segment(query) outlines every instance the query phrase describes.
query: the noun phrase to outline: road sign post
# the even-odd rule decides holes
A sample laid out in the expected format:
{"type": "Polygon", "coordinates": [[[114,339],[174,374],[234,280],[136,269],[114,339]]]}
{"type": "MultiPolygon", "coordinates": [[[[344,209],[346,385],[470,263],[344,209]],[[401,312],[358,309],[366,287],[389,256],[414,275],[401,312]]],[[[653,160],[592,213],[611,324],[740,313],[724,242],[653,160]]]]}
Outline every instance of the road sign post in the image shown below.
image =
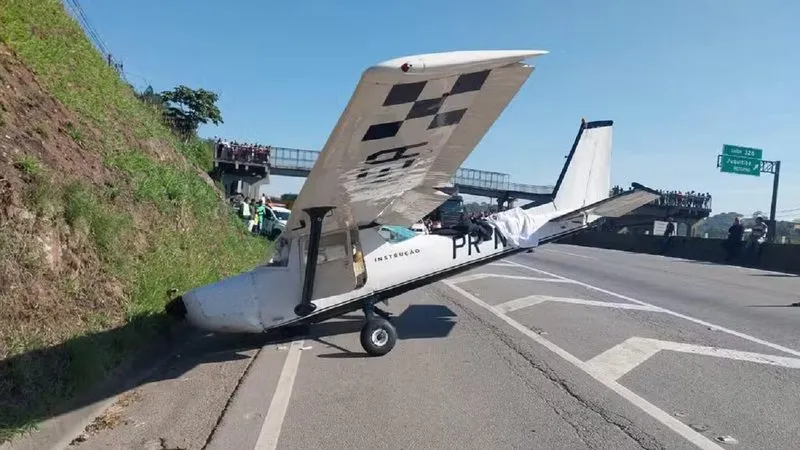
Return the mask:
{"type": "Polygon", "coordinates": [[[769,233],[769,237],[771,242],[775,242],[777,235],[777,225],[775,217],[776,217],[777,195],[778,191],[780,167],[780,161],[774,161],[773,168],[773,186],[771,203],[770,214],[770,223],[771,233],[769,233]]]}
{"type": "Polygon", "coordinates": [[[720,169],[720,172],[756,176],[760,176],[761,173],[769,173],[773,174],[773,185],[769,223],[769,232],[767,237],[770,242],[774,242],[776,237],[776,210],[779,181],[780,161],[767,161],[763,160],[763,150],[754,148],[744,147],[725,144],[723,147],[722,154],[717,156],[717,165],[720,169]]]}

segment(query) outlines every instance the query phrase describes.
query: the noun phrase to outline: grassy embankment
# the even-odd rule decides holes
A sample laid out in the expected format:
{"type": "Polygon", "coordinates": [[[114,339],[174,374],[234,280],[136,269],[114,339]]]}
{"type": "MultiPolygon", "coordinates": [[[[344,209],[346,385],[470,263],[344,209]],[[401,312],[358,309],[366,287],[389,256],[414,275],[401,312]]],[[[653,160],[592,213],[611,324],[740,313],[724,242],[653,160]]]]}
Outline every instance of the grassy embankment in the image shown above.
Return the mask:
{"type": "MultiPolygon", "coordinates": [[[[182,291],[252,267],[267,256],[268,242],[245,234],[244,229],[219,198],[215,189],[199,176],[195,167],[210,168],[210,149],[198,140],[183,144],[161,122],[158,114],[137,100],[132,90],[93,48],[76,22],[67,14],[59,0],[0,0],[0,50],[10,50],[34,75],[39,86],[68,110],[71,119],[64,128],[27,123],[33,130],[26,136],[42,136],[42,146],[48,146],[47,133],[63,133],[72,147],[49,151],[54,157],[46,161],[29,150],[28,140],[16,142],[22,151],[13,160],[20,183],[22,206],[35,221],[33,226],[22,226],[19,218],[6,218],[0,234],[0,443],[59,411],[60,405],[83,392],[136,351],[167,323],[162,312],[170,290],[182,291]],[[56,161],[64,151],[94,154],[106,176],[67,170],[56,161]],[[43,241],[60,246],[55,263],[38,243],[43,241]]],[[[20,130],[8,130],[15,116],[23,113],[3,104],[0,129],[13,134],[20,130]]],[[[26,117],[40,105],[30,104],[26,117]]]]}

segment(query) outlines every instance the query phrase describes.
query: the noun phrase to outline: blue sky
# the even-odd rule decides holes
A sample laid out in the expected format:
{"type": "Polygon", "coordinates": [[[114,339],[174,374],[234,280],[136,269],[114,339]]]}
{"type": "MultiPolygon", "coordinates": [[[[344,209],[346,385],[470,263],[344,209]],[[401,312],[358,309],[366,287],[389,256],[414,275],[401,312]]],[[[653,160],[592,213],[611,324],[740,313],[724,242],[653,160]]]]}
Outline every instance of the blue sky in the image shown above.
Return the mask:
{"type": "MultiPolygon", "coordinates": [[[[800,1],[680,0],[665,2],[623,0],[497,1],[438,2],[434,1],[375,2],[329,0],[278,2],[260,0],[214,1],[207,0],[135,1],[80,0],[86,15],[105,43],[124,64],[128,78],[137,88],[151,84],[159,91],[181,84],[218,91],[224,125],[202,127],[201,135],[306,149],[320,149],[348,100],[363,69],[377,62],[408,54],[467,49],[545,49],[551,54],[535,59],[537,70],[466,162],[465,167],[509,173],[513,182],[553,185],[582,118],[615,120],[612,182],[623,186],[635,181],[655,188],[711,192],[715,212],[769,210],[772,176],[752,177],[719,173],[714,162],[724,143],[763,148],[765,158],[782,160],[781,189],[777,210],[798,210],[779,214],[779,218],[800,217],[800,127],[800,63],[796,46],[800,39],[800,1]]],[[[303,179],[274,178],[269,193],[298,192],[303,179]]]]}

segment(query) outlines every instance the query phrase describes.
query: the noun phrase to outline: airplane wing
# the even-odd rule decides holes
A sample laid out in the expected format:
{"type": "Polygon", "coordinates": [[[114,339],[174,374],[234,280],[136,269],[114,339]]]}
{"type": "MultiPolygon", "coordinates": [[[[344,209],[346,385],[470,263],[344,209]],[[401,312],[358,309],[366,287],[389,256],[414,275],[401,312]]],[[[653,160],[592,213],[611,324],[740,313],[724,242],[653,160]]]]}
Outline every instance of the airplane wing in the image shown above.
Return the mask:
{"type": "Polygon", "coordinates": [[[544,51],[526,50],[522,51],[465,51],[408,56],[387,61],[369,68],[364,72],[349,102],[319,156],[293,206],[293,213],[287,226],[287,234],[304,235],[309,232],[306,208],[327,206],[335,208],[323,222],[323,233],[356,225],[385,224],[410,226],[443,203],[450,196],[437,188],[450,186],[451,178],[531,74],[534,67],[523,64],[523,60],[548,53],[544,51]]]}
{"type": "Polygon", "coordinates": [[[661,195],[658,191],[651,189],[637,183],[632,183],[633,189],[629,191],[613,196],[551,219],[550,222],[560,222],[583,217],[584,214],[605,217],[620,217],[659,198],[661,195]]]}

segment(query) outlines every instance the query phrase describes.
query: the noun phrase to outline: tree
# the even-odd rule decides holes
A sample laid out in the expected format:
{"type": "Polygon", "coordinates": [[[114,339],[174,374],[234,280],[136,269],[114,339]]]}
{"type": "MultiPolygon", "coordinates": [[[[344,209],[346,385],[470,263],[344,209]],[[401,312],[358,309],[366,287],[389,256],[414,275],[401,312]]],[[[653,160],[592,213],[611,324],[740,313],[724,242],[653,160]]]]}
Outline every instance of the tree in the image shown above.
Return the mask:
{"type": "Polygon", "coordinates": [[[164,108],[165,102],[163,98],[159,94],[155,93],[152,86],[148,85],[148,87],[141,93],[137,93],[137,98],[144,103],[164,108]]]}
{"type": "Polygon", "coordinates": [[[163,100],[165,108],[164,115],[167,120],[175,131],[186,139],[194,136],[200,124],[204,124],[210,122],[216,125],[223,123],[220,111],[216,105],[219,96],[214,92],[203,89],[192,89],[184,85],[180,85],[172,90],[159,93],[158,97],[163,100]]]}

